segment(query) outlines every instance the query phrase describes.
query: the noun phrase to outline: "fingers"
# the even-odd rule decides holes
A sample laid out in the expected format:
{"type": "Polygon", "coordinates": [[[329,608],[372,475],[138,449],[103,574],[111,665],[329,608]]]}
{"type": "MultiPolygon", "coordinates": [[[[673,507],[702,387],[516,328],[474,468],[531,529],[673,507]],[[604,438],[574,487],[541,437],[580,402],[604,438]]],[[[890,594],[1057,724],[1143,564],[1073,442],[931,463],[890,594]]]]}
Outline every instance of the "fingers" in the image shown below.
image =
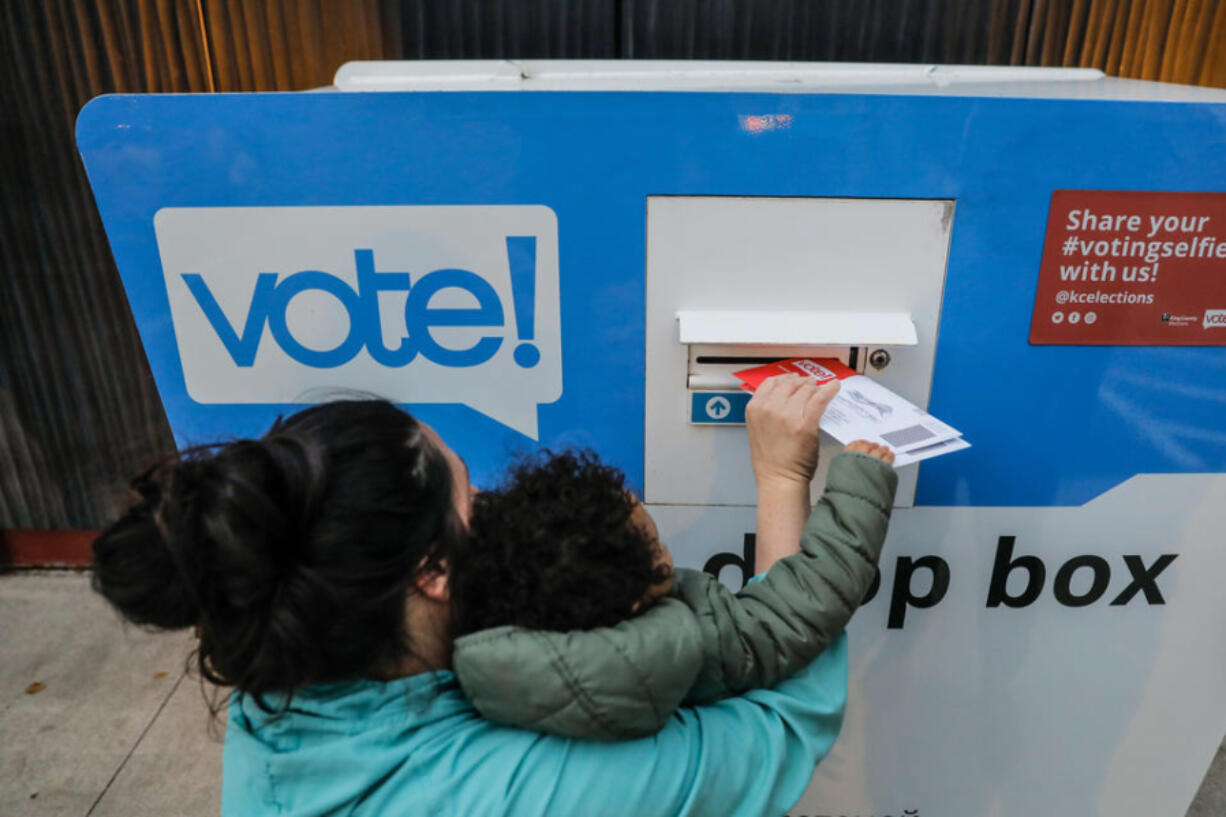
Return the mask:
{"type": "Polygon", "coordinates": [[[846,446],[844,450],[852,452],[864,454],[878,459],[888,464],[893,464],[895,457],[893,451],[886,445],[872,443],[864,440],[856,440],[846,446]]]}
{"type": "Polygon", "coordinates": [[[813,383],[812,379],[796,374],[786,374],[768,378],[756,390],[747,407],[747,420],[765,414],[782,414],[791,411],[800,412],[803,408],[803,403],[799,406],[792,405],[795,396],[807,394],[808,385],[813,383]]]}
{"type": "Polygon", "coordinates": [[[757,389],[754,395],[762,401],[775,401],[792,404],[789,408],[800,409],[806,407],[815,394],[823,395],[822,405],[827,404],[839,390],[838,381],[831,381],[820,386],[813,378],[802,375],[788,373],[767,378],[757,389]]]}
{"type": "Polygon", "coordinates": [[[830,403],[838,393],[841,387],[840,381],[835,380],[817,386],[815,381],[811,381],[815,386],[807,396],[804,408],[804,415],[807,423],[817,426],[830,403]]]}
{"type": "Polygon", "coordinates": [[[794,374],[785,374],[769,378],[760,385],[747,407],[746,417],[749,422],[758,422],[766,415],[788,418],[787,422],[811,430],[815,433],[818,425],[828,406],[840,389],[839,381],[831,381],[820,385],[810,377],[794,374]]]}
{"type": "Polygon", "coordinates": [[[812,383],[812,379],[796,374],[787,374],[769,378],[762,386],[774,385],[768,396],[785,403],[798,392],[805,388],[808,383],[812,383]]]}
{"type": "Polygon", "coordinates": [[[818,388],[816,382],[810,378],[801,377],[801,381],[794,390],[788,395],[785,405],[785,411],[796,420],[804,423],[807,419],[807,406],[818,388]]]}
{"type": "Polygon", "coordinates": [[[808,484],[816,468],[819,442],[817,424],[808,422],[806,407],[817,391],[816,383],[810,378],[799,375],[780,375],[768,379],[760,386],[746,408],[746,423],[749,439],[751,463],[759,485],[781,481],[808,484]]]}

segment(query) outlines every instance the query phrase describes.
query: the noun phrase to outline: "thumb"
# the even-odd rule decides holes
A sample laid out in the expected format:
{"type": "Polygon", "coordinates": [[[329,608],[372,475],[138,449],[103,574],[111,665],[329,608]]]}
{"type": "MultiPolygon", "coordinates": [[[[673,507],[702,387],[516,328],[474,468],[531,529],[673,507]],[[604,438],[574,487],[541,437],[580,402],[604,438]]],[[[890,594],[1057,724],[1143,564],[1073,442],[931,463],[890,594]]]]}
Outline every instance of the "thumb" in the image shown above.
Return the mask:
{"type": "Polygon", "coordinates": [[[817,425],[823,416],[829,404],[840,391],[841,383],[836,379],[820,385],[810,398],[805,407],[805,417],[807,424],[817,425]]]}

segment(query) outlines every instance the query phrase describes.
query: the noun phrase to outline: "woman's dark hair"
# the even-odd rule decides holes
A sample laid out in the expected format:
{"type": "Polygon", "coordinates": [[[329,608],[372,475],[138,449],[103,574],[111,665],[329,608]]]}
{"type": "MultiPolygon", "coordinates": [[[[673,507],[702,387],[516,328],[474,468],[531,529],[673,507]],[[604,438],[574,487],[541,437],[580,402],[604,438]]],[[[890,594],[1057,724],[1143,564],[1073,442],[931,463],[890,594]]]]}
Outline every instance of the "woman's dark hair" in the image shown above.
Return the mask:
{"type": "Polygon", "coordinates": [[[629,522],[637,502],[626,488],[623,472],[601,463],[592,452],[544,453],[517,463],[500,489],[476,495],[468,538],[451,565],[450,583],[456,635],[462,635],[495,626],[512,625],[549,630],[587,629],[612,625],[633,615],[646,597],[649,588],[669,577],[669,567],[655,564],[658,545],[649,533],[629,522]]]}
{"type": "Polygon", "coordinates": [[[307,684],[341,681],[385,672],[412,651],[404,623],[405,599],[417,576],[448,558],[461,533],[452,495],[453,480],[447,461],[416,420],[386,401],[339,401],[309,408],[275,424],[262,438],[195,448],[138,476],[131,484],[137,501],[94,542],[93,586],[132,623],[168,629],[197,627],[200,644],[194,659],[204,679],[256,695],[292,691],[307,684]]]}

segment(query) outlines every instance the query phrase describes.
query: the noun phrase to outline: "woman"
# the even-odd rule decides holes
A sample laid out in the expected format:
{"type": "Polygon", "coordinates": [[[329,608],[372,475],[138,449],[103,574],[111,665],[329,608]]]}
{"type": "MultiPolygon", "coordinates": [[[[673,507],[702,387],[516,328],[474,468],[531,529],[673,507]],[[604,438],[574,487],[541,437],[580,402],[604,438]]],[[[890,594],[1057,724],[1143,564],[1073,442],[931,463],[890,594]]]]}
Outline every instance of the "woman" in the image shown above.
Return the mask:
{"type": "MultiPolygon", "coordinates": [[[[444,814],[662,815],[782,814],[804,791],[816,762],[828,751],[840,727],[846,691],[846,644],[842,638],[806,669],[776,687],[703,707],[682,710],[654,737],[621,743],[595,743],[500,727],[480,718],[459,691],[449,667],[451,651],[448,557],[463,541],[472,495],[465,464],[432,430],[386,402],[366,401],[318,405],[275,425],[262,439],[198,449],[133,481],[137,502],[96,541],[95,587],[132,622],[159,627],[198,629],[198,669],[211,682],[233,687],[224,755],[223,815],[444,814]]],[[[758,571],[797,548],[817,451],[816,423],[829,396],[794,381],[758,399],[751,415],[751,449],[764,507],[772,510],[759,551],[758,571]]]]}

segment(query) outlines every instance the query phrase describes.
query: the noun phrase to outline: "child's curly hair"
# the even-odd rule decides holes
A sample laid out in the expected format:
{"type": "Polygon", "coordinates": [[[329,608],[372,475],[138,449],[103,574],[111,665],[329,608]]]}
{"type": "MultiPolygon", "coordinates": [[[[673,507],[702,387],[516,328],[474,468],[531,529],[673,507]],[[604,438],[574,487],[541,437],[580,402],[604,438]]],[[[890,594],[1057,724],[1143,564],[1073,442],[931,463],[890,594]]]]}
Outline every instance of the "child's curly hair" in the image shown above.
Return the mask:
{"type": "Polygon", "coordinates": [[[668,579],[670,568],[655,564],[658,545],[648,532],[629,522],[637,502],[626,488],[624,473],[603,463],[590,451],[543,453],[515,464],[501,488],[476,495],[468,543],[456,553],[450,577],[456,636],[504,625],[560,631],[610,626],[632,616],[652,586],[668,579]]]}

